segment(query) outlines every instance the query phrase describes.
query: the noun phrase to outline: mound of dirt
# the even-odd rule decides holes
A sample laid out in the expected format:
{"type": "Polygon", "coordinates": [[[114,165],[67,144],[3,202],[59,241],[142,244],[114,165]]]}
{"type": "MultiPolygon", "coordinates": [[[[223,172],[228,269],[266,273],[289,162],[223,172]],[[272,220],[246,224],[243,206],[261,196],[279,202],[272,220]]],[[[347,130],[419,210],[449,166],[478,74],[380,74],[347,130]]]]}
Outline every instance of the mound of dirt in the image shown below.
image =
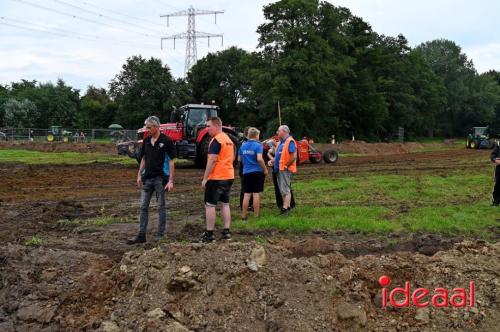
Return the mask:
{"type": "Polygon", "coordinates": [[[22,149],[34,151],[45,152],[76,152],[80,153],[97,152],[102,153],[117,154],[116,146],[111,143],[75,143],[53,142],[40,142],[18,141],[12,142],[0,142],[0,149],[22,149]]]}
{"type": "Polygon", "coordinates": [[[495,331],[500,317],[498,296],[500,265],[500,244],[489,244],[482,242],[461,242],[448,251],[441,251],[430,257],[414,253],[402,252],[379,256],[369,255],[348,259],[337,251],[326,254],[313,253],[327,251],[323,242],[310,240],[285,246],[254,243],[237,243],[204,245],[175,243],[162,245],[149,250],[137,250],[126,253],[120,262],[114,265],[103,256],[83,252],[13,246],[3,247],[0,259],[3,284],[0,290],[0,331],[37,330],[43,328],[69,330],[96,329],[103,331],[348,331],[357,330],[380,331],[443,331],[452,329],[467,331],[495,331]],[[417,309],[413,306],[403,309],[381,308],[381,289],[377,279],[382,275],[388,275],[393,280],[389,288],[404,286],[405,281],[411,281],[411,287],[445,288],[466,287],[472,279],[476,282],[476,303],[474,307],[458,308],[433,308],[417,309]],[[314,249],[304,251],[302,257],[286,248],[309,244],[314,244],[314,249]]]}
{"type": "Polygon", "coordinates": [[[384,155],[408,153],[417,151],[423,149],[424,145],[420,143],[411,142],[405,143],[368,143],[364,141],[345,141],[335,145],[329,144],[314,144],[314,147],[321,151],[325,151],[332,148],[338,152],[349,153],[357,153],[371,155],[384,155]]]}

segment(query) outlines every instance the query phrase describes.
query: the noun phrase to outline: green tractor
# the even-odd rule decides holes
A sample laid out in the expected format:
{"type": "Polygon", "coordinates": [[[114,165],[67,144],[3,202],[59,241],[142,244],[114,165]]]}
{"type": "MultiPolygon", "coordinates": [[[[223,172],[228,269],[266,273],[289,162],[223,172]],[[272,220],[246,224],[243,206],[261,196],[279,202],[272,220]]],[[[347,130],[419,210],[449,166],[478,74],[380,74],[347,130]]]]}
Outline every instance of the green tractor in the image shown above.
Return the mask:
{"type": "Polygon", "coordinates": [[[70,141],[72,136],[71,137],[71,132],[65,130],[60,126],[51,126],[48,132],[47,137],[47,141],[50,142],[61,141],[66,143],[70,141]]]}
{"type": "Polygon", "coordinates": [[[495,145],[499,143],[500,134],[494,130],[488,127],[472,127],[469,131],[466,140],[466,148],[473,149],[492,149],[495,145]]]}

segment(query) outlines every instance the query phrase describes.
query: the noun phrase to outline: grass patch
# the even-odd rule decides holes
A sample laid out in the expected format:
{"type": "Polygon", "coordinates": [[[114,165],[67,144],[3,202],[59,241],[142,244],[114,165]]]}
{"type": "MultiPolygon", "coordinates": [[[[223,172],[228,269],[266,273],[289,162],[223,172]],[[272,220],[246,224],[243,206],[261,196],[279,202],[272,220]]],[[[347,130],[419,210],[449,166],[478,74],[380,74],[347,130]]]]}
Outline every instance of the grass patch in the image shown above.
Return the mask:
{"type": "Polygon", "coordinates": [[[492,212],[492,208],[486,203],[481,204],[474,204],[463,206],[425,207],[419,207],[412,210],[406,215],[400,217],[399,221],[406,225],[407,229],[413,232],[423,231],[435,233],[454,234],[470,234],[479,235],[487,238],[499,233],[500,227],[500,216],[492,212]]]}
{"type": "Polygon", "coordinates": [[[400,225],[387,220],[383,217],[390,211],[383,207],[322,207],[302,206],[292,212],[289,217],[285,218],[278,215],[276,211],[265,210],[263,215],[258,219],[251,219],[246,223],[239,221],[234,222],[234,227],[242,229],[270,229],[289,230],[293,232],[301,232],[317,230],[343,230],[382,233],[390,231],[397,231],[402,229],[400,225]]]}
{"type": "Polygon", "coordinates": [[[70,220],[66,219],[60,220],[57,223],[62,226],[82,226],[80,225],[89,226],[103,226],[115,224],[133,223],[137,221],[129,218],[123,217],[111,217],[105,216],[107,217],[101,217],[86,219],[78,219],[70,220]]]}
{"type": "MultiPolygon", "coordinates": [[[[20,149],[0,149],[0,163],[13,163],[36,164],[61,164],[78,165],[96,163],[117,164],[124,165],[137,166],[138,164],[136,160],[128,157],[102,153],[91,153],[69,152],[44,152],[20,149]]],[[[192,161],[180,159],[175,159],[175,165],[182,165],[192,163],[192,161]]]]}
{"type": "Polygon", "coordinates": [[[487,238],[494,238],[498,232],[500,219],[489,205],[492,186],[492,180],[489,167],[476,165],[473,172],[467,173],[463,171],[450,172],[445,174],[423,173],[396,175],[363,175],[333,179],[322,179],[295,182],[293,186],[299,206],[286,218],[280,217],[274,205],[274,190],[267,188],[262,197],[263,208],[261,219],[252,219],[251,215],[248,223],[241,222],[236,210],[234,217],[234,227],[241,229],[275,229],[296,232],[304,232],[318,230],[343,230],[385,234],[389,232],[426,232],[459,235],[472,235],[487,238]]]}
{"type": "Polygon", "coordinates": [[[44,242],[44,240],[40,237],[38,235],[34,235],[29,239],[24,242],[25,247],[26,246],[39,246],[43,244],[44,242]]]}
{"type": "Polygon", "coordinates": [[[31,164],[78,164],[101,163],[111,163],[129,165],[137,165],[136,161],[127,157],[116,156],[102,153],[89,153],[67,152],[43,152],[19,149],[0,149],[0,163],[7,163],[9,162],[31,164]]]}

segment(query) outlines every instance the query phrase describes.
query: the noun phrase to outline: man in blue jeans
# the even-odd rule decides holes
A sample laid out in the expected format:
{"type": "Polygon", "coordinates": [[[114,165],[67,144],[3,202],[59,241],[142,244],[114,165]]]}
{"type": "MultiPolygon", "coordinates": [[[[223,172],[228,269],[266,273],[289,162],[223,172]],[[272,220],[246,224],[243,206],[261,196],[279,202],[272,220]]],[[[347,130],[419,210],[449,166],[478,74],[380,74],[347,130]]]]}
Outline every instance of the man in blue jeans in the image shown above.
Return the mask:
{"type": "Polygon", "coordinates": [[[141,151],[141,161],[137,177],[137,185],[141,192],[141,208],[139,234],[133,239],[126,242],[130,244],[142,243],[146,242],[146,234],[149,216],[148,212],[151,199],[155,191],[158,203],[159,223],[156,238],[157,242],[165,235],[166,221],[165,192],[173,189],[174,169],[175,147],[170,138],[160,132],[160,120],[155,116],[149,116],[145,122],[145,126],[150,135],[144,139],[141,151]]]}

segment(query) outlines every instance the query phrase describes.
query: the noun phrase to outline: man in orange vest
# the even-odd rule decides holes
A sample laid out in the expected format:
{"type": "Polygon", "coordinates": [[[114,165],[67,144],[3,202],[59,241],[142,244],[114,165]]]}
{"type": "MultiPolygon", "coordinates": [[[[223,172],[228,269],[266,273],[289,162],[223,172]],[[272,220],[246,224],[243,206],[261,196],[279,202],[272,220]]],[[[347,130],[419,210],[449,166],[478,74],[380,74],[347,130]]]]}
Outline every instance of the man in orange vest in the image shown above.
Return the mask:
{"type": "Polygon", "coordinates": [[[281,215],[288,216],[290,210],[291,198],[291,182],[292,174],[296,173],[297,169],[296,165],[297,155],[297,146],[295,141],[291,135],[290,137],[290,130],[288,126],[284,125],[279,127],[277,134],[280,141],[276,149],[274,160],[270,160],[270,166],[274,166],[274,171],[277,175],[278,184],[280,192],[283,198],[283,206],[281,210],[281,215]]]}
{"type": "Polygon", "coordinates": [[[230,240],[231,236],[230,232],[231,216],[229,201],[230,194],[230,190],[234,180],[234,166],[233,168],[235,146],[229,136],[222,131],[222,122],[220,118],[216,117],[210,119],[207,123],[208,134],[213,137],[209,145],[208,155],[206,168],[202,182],[202,186],[205,192],[206,230],[201,238],[201,242],[208,243],[214,241],[214,233],[216,214],[216,209],[217,203],[221,202],[221,213],[224,226],[221,239],[224,240],[230,240]]]}

